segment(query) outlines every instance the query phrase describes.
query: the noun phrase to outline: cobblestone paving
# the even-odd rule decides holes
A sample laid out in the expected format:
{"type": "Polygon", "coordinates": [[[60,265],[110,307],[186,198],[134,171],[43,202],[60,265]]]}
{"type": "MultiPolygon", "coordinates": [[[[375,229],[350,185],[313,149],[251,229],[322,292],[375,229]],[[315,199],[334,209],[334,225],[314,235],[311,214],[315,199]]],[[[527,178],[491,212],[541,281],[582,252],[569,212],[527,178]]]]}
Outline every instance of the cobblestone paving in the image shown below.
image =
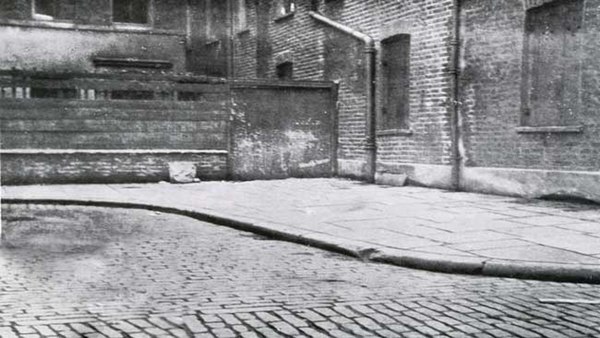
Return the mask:
{"type": "Polygon", "coordinates": [[[568,284],[440,274],[369,263],[311,248],[267,239],[183,217],[147,211],[89,207],[2,205],[4,246],[0,250],[0,337],[374,337],[600,337],[600,304],[549,304],[539,302],[538,298],[598,299],[600,293],[600,285],[568,284]]]}

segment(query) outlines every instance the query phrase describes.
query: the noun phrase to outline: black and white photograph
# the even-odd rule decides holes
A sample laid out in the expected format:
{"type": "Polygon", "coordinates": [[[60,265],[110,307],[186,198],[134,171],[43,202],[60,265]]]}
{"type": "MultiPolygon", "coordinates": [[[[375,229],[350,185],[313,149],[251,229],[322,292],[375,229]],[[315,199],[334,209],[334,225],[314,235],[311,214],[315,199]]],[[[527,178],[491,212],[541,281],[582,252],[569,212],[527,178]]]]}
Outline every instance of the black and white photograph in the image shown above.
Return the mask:
{"type": "Polygon", "coordinates": [[[0,338],[514,338],[600,338],[600,0],[0,0],[0,338]]]}

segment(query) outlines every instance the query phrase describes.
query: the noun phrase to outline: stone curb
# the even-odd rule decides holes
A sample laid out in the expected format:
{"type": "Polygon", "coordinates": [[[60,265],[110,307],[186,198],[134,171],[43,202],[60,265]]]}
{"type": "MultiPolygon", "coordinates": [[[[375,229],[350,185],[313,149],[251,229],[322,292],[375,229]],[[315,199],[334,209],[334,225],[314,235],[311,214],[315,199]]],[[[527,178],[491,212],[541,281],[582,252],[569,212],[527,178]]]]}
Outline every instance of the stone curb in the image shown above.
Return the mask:
{"type": "Polygon", "coordinates": [[[275,239],[296,243],[335,252],[354,257],[367,261],[390,264],[403,267],[444,273],[463,274],[538,280],[546,281],[600,284],[600,265],[592,265],[519,262],[507,260],[489,259],[489,260],[467,257],[430,254],[414,252],[407,250],[391,250],[385,247],[368,246],[363,243],[336,237],[328,234],[302,230],[287,226],[277,225],[285,230],[275,229],[276,222],[270,227],[252,220],[244,221],[228,216],[188,209],[144,203],[110,201],[104,200],[45,199],[2,198],[0,202],[10,204],[42,204],[111,207],[150,210],[186,216],[199,220],[261,235],[275,239]]]}

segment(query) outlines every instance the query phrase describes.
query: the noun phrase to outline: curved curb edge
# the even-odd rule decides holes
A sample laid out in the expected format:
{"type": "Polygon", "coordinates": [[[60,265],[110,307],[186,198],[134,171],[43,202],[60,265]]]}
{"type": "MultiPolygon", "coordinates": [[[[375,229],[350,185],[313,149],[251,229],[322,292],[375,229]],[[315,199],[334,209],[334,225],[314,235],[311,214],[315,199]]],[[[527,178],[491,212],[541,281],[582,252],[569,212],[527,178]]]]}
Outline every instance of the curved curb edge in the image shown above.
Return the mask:
{"type": "Polygon", "coordinates": [[[143,203],[123,202],[100,200],[54,199],[1,198],[0,203],[13,204],[41,204],[90,206],[137,209],[156,211],[185,216],[211,223],[253,233],[275,239],[304,245],[338,253],[372,262],[389,264],[403,267],[444,273],[476,275],[547,281],[595,284],[600,284],[600,266],[592,266],[549,263],[517,263],[513,261],[492,259],[488,260],[469,258],[460,258],[446,259],[442,256],[401,254],[388,254],[375,247],[369,247],[352,244],[348,241],[338,240],[333,236],[287,231],[276,230],[267,226],[241,221],[231,218],[193,210],[143,203]]]}

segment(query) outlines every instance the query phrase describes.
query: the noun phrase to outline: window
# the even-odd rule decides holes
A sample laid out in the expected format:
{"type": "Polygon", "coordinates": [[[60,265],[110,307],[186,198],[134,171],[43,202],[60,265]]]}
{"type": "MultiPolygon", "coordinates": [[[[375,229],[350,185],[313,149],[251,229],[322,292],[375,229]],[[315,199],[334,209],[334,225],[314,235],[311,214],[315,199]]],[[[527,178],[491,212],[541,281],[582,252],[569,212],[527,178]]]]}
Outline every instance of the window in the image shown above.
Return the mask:
{"type": "Polygon", "coordinates": [[[149,0],[113,0],[113,22],[122,23],[145,24],[149,24],[149,0]]]}
{"type": "Polygon", "coordinates": [[[523,113],[522,124],[528,126],[556,126],[573,124],[576,120],[577,114],[579,108],[580,74],[579,44],[577,35],[580,30],[583,17],[583,0],[558,0],[528,10],[526,14],[526,35],[524,52],[523,83],[523,113]]]}
{"type": "Polygon", "coordinates": [[[70,20],[75,18],[75,0],[35,0],[33,3],[33,18],[37,20],[70,20]]]}
{"type": "Polygon", "coordinates": [[[285,16],[294,12],[295,10],[295,1],[293,0],[278,0],[277,7],[277,15],[278,17],[285,16]]]}
{"type": "Polygon", "coordinates": [[[246,0],[235,0],[235,26],[236,32],[241,32],[247,30],[247,11],[246,13],[247,7],[246,0]]]}
{"type": "Polygon", "coordinates": [[[382,115],[380,128],[385,130],[396,129],[407,129],[410,97],[410,46],[411,40],[409,34],[400,34],[386,39],[382,41],[382,56],[383,94],[382,115]]]}
{"type": "Polygon", "coordinates": [[[280,80],[292,80],[293,78],[293,63],[289,61],[278,64],[276,68],[277,78],[280,80]]]}

